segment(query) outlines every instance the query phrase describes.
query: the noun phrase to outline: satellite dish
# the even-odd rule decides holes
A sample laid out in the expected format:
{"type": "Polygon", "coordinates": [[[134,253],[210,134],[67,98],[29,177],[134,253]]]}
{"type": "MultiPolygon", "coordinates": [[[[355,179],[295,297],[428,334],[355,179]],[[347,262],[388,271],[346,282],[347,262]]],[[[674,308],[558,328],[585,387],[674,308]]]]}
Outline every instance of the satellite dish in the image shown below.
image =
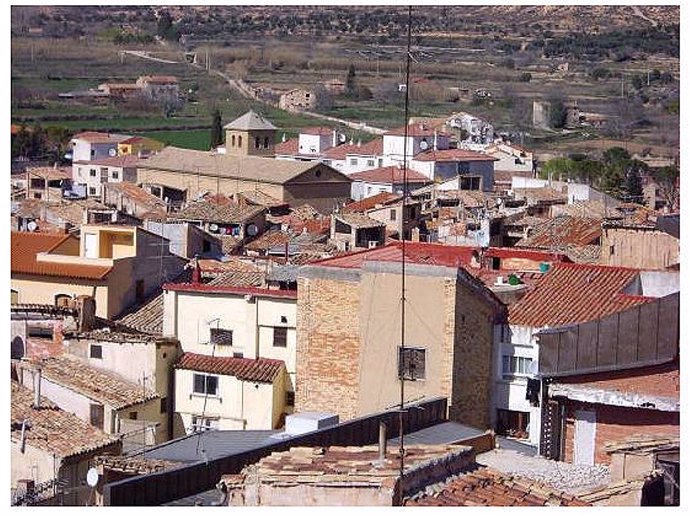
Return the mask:
{"type": "Polygon", "coordinates": [[[426,140],[422,140],[420,143],[420,149],[424,151],[428,149],[429,147],[429,145],[427,141],[426,140]]]}
{"type": "Polygon", "coordinates": [[[109,156],[114,157],[117,155],[117,149],[113,148],[110,148],[108,152],[109,156]]]}
{"type": "Polygon", "coordinates": [[[38,227],[37,223],[34,221],[30,221],[27,225],[27,229],[32,232],[36,231],[36,230],[38,227]]]}
{"type": "Polygon", "coordinates": [[[258,232],[258,228],[255,224],[251,223],[247,228],[247,232],[249,236],[256,236],[258,232]]]}
{"type": "Polygon", "coordinates": [[[338,142],[341,143],[341,144],[346,142],[347,138],[345,134],[343,133],[338,133],[338,142]]]}
{"type": "Polygon", "coordinates": [[[86,480],[87,484],[91,487],[96,487],[98,483],[99,477],[98,472],[96,468],[93,467],[88,470],[86,477],[86,480]]]}
{"type": "Polygon", "coordinates": [[[213,223],[209,225],[209,228],[210,230],[216,232],[214,231],[218,231],[219,227],[217,224],[213,223]]]}

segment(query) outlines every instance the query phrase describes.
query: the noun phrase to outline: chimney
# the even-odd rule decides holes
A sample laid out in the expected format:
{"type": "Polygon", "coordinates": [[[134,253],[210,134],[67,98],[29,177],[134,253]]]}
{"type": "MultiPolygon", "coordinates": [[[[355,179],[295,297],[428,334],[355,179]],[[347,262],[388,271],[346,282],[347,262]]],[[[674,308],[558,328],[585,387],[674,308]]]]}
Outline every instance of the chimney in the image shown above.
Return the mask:
{"type": "Polygon", "coordinates": [[[338,139],[337,130],[334,129],[332,133],[332,147],[336,147],[338,143],[338,139]]]}
{"type": "Polygon", "coordinates": [[[192,278],[191,280],[193,284],[200,284],[201,282],[201,271],[199,263],[198,255],[196,255],[194,259],[194,262],[192,272],[192,278]]]}
{"type": "Polygon", "coordinates": [[[78,332],[87,332],[94,329],[96,321],[96,303],[94,298],[90,296],[82,295],[77,297],[78,323],[78,332]]]}
{"type": "Polygon", "coordinates": [[[386,424],[384,421],[380,421],[379,426],[379,443],[378,450],[379,454],[378,459],[381,462],[385,460],[386,455],[387,451],[386,428],[386,424]]]}
{"type": "MultiPolygon", "coordinates": [[[[33,378],[34,382],[34,400],[32,408],[36,409],[40,409],[41,382],[42,376],[41,366],[40,365],[36,367],[33,378]]],[[[24,424],[23,427],[24,430],[24,424]]]]}

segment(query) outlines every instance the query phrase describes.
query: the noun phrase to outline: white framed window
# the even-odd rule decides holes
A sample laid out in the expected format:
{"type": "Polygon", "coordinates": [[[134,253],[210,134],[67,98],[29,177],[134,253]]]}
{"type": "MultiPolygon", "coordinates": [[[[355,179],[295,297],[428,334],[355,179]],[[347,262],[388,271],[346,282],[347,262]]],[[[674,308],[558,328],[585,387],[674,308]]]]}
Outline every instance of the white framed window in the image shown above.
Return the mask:
{"type": "Polygon", "coordinates": [[[350,165],[355,166],[358,164],[358,160],[355,158],[351,158],[350,161],[350,165]]]}
{"type": "Polygon", "coordinates": [[[218,382],[219,376],[202,374],[194,374],[193,381],[193,393],[196,394],[214,396],[218,396],[219,389],[218,382]]]}
{"type": "Polygon", "coordinates": [[[119,179],[119,171],[115,170],[113,170],[111,174],[112,175],[112,179],[117,180],[115,179],[119,179]]]}
{"type": "Polygon", "coordinates": [[[89,173],[91,177],[95,177],[97,176],[97,172],[96,169],[90,169],[89,173]]]}
{"type": "Polygon", "coordinates": [[[526,376],[532,373],[532,359],[528,357],[524,357],[511,355],[502,355],[502,376],[505,378],[509,378],[517,376],[526,376]]]}
{"type": "Polygon", "coordinates": [[[372,160],[367,160],[367,166],[369,166],[374,167],[375,165],[375,160],[371,159],[372,160]]]}

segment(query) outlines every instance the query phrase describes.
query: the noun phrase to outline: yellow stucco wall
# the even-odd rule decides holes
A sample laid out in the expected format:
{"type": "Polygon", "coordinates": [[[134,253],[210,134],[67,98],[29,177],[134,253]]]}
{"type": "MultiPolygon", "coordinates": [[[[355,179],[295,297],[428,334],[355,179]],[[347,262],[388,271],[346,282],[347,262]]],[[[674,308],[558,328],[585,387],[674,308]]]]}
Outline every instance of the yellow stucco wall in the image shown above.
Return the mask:
{"type": "Polygon", "coordinates": [[[96,315],[100,317],[108,317],[108,288],[106,283],[89,280],[71,280],[67,278],[51,278],[40,276],[16,275],[11,278],[11,289],[18,291],[18,303],[23,304],[32,303],[53,305],[56,294],[79,295],[93,296],[96,301],[96,315]]]}

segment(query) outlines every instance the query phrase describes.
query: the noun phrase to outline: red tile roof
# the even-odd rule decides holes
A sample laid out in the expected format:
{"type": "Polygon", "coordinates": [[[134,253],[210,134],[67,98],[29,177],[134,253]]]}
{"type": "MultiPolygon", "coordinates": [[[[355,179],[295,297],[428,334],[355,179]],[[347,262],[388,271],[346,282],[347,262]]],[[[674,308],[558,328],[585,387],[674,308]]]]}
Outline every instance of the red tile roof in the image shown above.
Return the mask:
{"type": "Polygon", "coordinates": [[[491,247],[486,250],[485,255],[486,257],[509,258],[520,258],[543,262],[568,262],[572,261],[564,254],[560,253],[554,253],[528,249],[511,248],[491,247]]]}
{"type": "MultiPolygon", "coordinates": [[[[403,183],[405,179],[403,169],[397,166],[388,166],[355,173],[349,175],[350,179],[374,183],[403,183]]],[[[409,168],[407,170],[407,181],[417,183],[431,183],[432,181],[425,175],[409,168]]]]}
{"type": "MultiPolygon", "coordinates": [[[[450,246],[437,244],[405,242],[405,253],[406,259],[413,263],[457,267],[469,263],[476,249],[468,246],[450,246]]],[[[361,251],[337,257],[326,259],[313,264],[323,266],[349,268],[360,268],[367,261],[386,261],[397,262],[402,261],[402,242],[397,242],[373,249],[361,251]]]]}
{"type": "Polygon", "coordinates": [[[47,252],[73,237],[69,235],[60,235],[17,232],[11,232],[11,275],[19,274],[100,280],[104,279],[113,267],[105,266],[42,262],[36,261],[36,253],[47,252]]]}
{"type": "Polygon", "coordinates": [[[121,156],[116,156],[90,161],[75,161],[74,164],[87,164],[92,165],[113,167],[132,168],[136,167],[141,159],[134,155],[123,155],[121,156]]]}
{"type": "Polygon", "coordinates": [[[106,133],[91,131],[87,131],[76,134],[72,138],[73,140],[78,139],[85,140],[91,143],[118,143],[123,141],[131,137],[130,135],[114,134],[110,133],[106,133]]]}
{"type": "Polygon", "coordinates": [[[554,249],[563,248],[567,245],[574,245],[583,246],[596,243],[601,238],[602,232],[601,219],[565,216],[561,216],[546,220],[541,224],[533,228],[533,233],[528,237],[522,239],[514,245],[521,247],[525,247],[554,249]]]}
{"type": "Polygon", "coordinates": [[[183,292],[192,292],[218,294],[243,295],[253,295],[259,297],[276,298],[293,299],[297,299],[297,294],[296,290],[285,290],[261,288],[249,287],[241,287],[205,284],[201,283],[167,283],[162,286],[164,290],[183,292]]]}
{"type": "Polygon", "coordinates": [[[25,436],[27,444],[64,458],[97,451],[117,444],[121,439],[117,436],[111,436],[81,420],[74,415],[62,410],[45,398],[41,396],[41,407],[37,409],[33,408],[34,395],[32,391],[12,381],[11,386],[11,440],[18,443],[21,437],[21,423],[28,419],[31,423],[27,430],[25,436]]]}
{"type": "Polygon", "coordinates": [[[539,327],[547,325],[551,327],[579,323],[601,318],[637,305],[649,302],[649,298],[627,295],[621,292],[639,275],[640,270],[627,268],[579,264],[557,263],[527,295],[509,309],[509,323],[522,326],[539,327]]]}
{"type": "Polygon", "coordinates": [[[383,138],[377,138],[361,145],[355,145],[345,144],[327,149],[324,153],[324,157],[328,159],[342,160],[346,159],[347,155],[364,156],[380,156],[383,152],[383,138]]]}
{"type": "Polygon", "coordinates": [[[403,126],[389,130],[385,135],[398,136],[404,136],[406,129],[408,137],[431,136],[432,138],[435,134],[439,136],[448,136],[446,133],[439,132],[427,124],[423,123],[414,123],[407,126],[403,126]]]}
{"type": "Polygon", "coordinates": [[[40,177],[48,180],[65,179],[72,179],[72,170],[68,167],[52,168],[54,167],[37,167],[27,169],[27,171],[31,176],[40,177]]]}
{"type": "Polygon", "coordinates": [[[565,506],[586,506],[591,505],[573,496],[530,479],[504,474],[487,467],[479,467],[474,470],[462,474],[445,485],[442,489],[432,494],[423,493],[404,503],[408,506],[544,506],[548,505],[565,506]]]}
{"type": "Polygon", "coordinates": [[[175,366],[176,369],[183,369],[216,374],[234,376],[239,379],[253,382],[272,383],[281,371],[285,369],[285,363],[280,360],[261,358],[254,359],[229,357],[214,357],[192,353],[184,353],[178,360],[175,366]]]}
{"type": "Polygon", "coordinates": [[[377,206],[380,205],[399,200],[401,198],[399,195],[387,192],[382,192],[349,204],[343,207],[341,211],[343,213],[364,212],[377,206]]]}
{"type": "Polygon", "coordinates": [[[311,135],[328,135],[332,136],[334,129],[329,127],[320,126],[316,127],[305,127],[300,129],[299,132],[300,134],[311,135]]]}
{"type": "Polygon", "coordinates": [[[274,149],[276,155],[280,154],[293,155],[298,154],[299,150],[299,138],[292,138],[287,140],[276,145],[274,149]]]}
{"type": "Polygon", "coordinates": [[[581,386],[597,389],[650,396],[661,396],[679,399],[680,391],[679,365],[676,360],[665,364],[649,366],[619,371],[606,372],[569,376],[557,379],[559,384],[577,384],[581,386]]]}
{"type": "Polygon", "coordinates": [[[448,149],[444,150],[431,150],[416,154],[413,159],[416,161],[427,161],[450,162],[459,161],[457,162],[478,161],[498,161],[498,159],[492,156],[482,153],[469,150],[459,149],[448,149]]]}

